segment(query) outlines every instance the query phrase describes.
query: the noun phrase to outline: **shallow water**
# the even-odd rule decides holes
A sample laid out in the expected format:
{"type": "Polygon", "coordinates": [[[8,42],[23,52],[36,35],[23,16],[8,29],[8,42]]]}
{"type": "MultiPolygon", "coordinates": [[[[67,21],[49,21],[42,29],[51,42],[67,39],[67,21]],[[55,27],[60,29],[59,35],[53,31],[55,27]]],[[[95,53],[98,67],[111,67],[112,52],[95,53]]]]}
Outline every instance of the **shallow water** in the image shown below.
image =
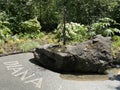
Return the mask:
{"type": "Polygon", "coordinates": [[[106,74],[83,74],[79,75],[67,74],[62,74],[59,76],[63,79],[70,80],[83,81],[101,81],[108,80],[109,79],[108,75],[110,71],[111,70],[112,70],[115,76],[117,76],[117,75],[120,70],[120,69],[116,68],[115,68],[111,69],[110,69],[106,71],[108,73],[106,74]]]}

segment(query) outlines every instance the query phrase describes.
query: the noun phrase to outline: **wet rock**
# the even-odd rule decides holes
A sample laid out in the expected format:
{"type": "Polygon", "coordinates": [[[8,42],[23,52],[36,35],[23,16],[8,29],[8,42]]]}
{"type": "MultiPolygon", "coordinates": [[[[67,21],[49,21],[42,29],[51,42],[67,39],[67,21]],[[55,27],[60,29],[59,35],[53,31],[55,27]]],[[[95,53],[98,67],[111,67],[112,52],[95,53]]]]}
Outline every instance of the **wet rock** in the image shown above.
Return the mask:
{"type": "Polygon", "coordinates": [[[87,73],[104,73],[104,71],[108,68],[109,64],[109,63],[113,61],[111,50],[111,38],[107,37],[104,37],[100,35],[98,35],[92,39],[82,43],[74,45],[70,45],[61,47],[62,46],[56,45],[46,45],[36,49],[34,53],[35,58],[43,65],[49,68],[50,68],[62,71],[82,72],[87,73]]]}

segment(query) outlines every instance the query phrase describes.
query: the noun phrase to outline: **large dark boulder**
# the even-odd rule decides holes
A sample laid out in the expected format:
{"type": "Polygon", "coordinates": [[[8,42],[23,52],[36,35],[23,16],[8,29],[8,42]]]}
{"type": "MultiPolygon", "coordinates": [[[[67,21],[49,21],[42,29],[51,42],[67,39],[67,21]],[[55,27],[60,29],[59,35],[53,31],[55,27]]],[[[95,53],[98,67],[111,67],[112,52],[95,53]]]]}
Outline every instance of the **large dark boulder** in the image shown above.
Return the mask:
{"type": "Polygon", "coordinates": [[[92,39],[82,43],[74,45],[63,46],[55,45],[47,45],[37,48],[36,49],[34,53],[35,59],[37,59],[42,65],[47,67],[50,68],[62,71],[71,71],[76,72],[93,73],[104,73],[105,70],[109,67],[109,63],[113,61],[111,50],[111,38],[109,37],[104,37],[100,35],[98,35],[92,39]]]}

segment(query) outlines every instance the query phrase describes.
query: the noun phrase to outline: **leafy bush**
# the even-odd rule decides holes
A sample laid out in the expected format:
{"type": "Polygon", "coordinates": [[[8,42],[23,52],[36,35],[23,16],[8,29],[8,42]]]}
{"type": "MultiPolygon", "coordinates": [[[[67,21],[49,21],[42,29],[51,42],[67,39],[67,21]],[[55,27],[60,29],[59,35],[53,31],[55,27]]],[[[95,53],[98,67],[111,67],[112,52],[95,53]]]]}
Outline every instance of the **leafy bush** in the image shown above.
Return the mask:
{"type": "Polygon", "coordinates": [[[0,39],[4,41],[6,41],[13,36],[11,36],[12,34],[12,33],[10,29],[7,27],[9,26],[8,17],[6,13],[7,12],[2,11],[4,12],[0,12],[0,39]]]}
{"type": "Polygon", "coordinates": [[[0,23],[0,38],[1,40],[5,40],[5,41],[10,38],[12,34],[11,30],[7,27],[3,25],[0,23]]]}
{"type": "Polygon", "coordinates": [[[32,32],[36,33],[34,32],[39,33],[40,32],[41,26],[37,19],[38,18],[33,18],[35,19],[31,19],[27,21],[23,22],[22,22],[21,26],[23,30],[22,29],[22,33],[34,33],[32,32]]]}
{"type": "Polygon", "coordinates": [[[120,30],[116,28],[109,28],[107,29],[103,32],[104,37],[105,36],[114,36],[116,34],[114,33],[119,33],[120,35],[120,30]]]}
{"type": "Polygon", "coordinates": [[[0,21],[6,21],[7,20],[7,16],[6,12],[2,11],[1,13],[0,11],[0,21]]]}
{"type": "Polygon", "coordinates": [[[120,36],[114,35],[112,39],[114,40],[112,41],[120,41],[120,36]]]}
{"type": "MultiPolygon", "coordinates": [[[[87,35],[87,30],[88,30],[86,26],[78,24],[79,23],[75,23],[71,22],[72,23],[66,23],[66,32],[65,30],[66,35],[66,39],[69,40],[80,41],[84,40],[87,35]]],[[[62,39],[63,35],[62,30],[63,32],[63,24],[59,24],[56,31],[55,30],[56,34],[56,37],[60,39],[62,39]]]]}
{"type": "Polygon", "coordinates": [[[102,34],[104,36],[112,36],[116,33],[119,33],[120,35],[120,30],[116,28],[112,28],[111,26],[115,24],[117,24],[115,20],[108,18],[102,18],[97,21],[99,22],[93,23],[90,27],[90,31],[89,35],[91,36],[99,34],[102,34]]]}
{"type": "Polygon", "coordinates": [[[113,39],[112,46],[111,50],[112,49],[113,56],[116,57],[116,54],[120,52],[120,36],[114,36],[113,39]]]}
{"type": "Polygon", "coordinates": [[[0,22],[1,24],[6,26],[9,27],[10,25],[8,15],[7,16],[6,12],[2,11],[1,13],[0,11],[0,22]]]}

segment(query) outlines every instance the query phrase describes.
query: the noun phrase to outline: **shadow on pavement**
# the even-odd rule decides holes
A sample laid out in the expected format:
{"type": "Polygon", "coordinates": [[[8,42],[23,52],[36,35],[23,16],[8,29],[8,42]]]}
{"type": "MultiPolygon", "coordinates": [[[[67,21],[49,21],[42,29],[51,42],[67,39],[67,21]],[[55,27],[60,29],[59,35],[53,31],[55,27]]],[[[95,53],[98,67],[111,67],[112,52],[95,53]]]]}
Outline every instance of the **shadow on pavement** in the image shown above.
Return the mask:
{"type": "Polygon", "coordinates": [[[29,60],[30,62],[36,65],[41,66],[41,65],[38,61],[33,58],[29,60]]]}
{"type": "MultiPolygon", "coordinates": [[[[37,60],[34,58],[33,58],[29,60],[30,62],[45,69],[47,69],[56,73],[59,73],[65,75],[73,75],[77,76],[82,75],[86,75],[90,76],[88,75],[92,76],[96,75],[94,76],[100,76],[98,75],[102,76],[101,75],[105,76],[103,75],[109,76],[107,74],[103,74],[89,73],[84,73],[70,72],[66,72],[54,69],[52,67],[48,67],[43,65],[37,60]]],[[[120,81],[120,75],[118,75],[114,77],[113,80],[115,80],[120,81]]],[[[115,90],[120,90],[120,86],[115,88],[117,89],[115,90]]]]}
{"type": "MultiPolygon", "coordinates": [[[[39,61],[34,58],[30,59],[29,61],[34,64],[49,70],[55,72],[62,74],[66,74],[79,75],[106,75],[104,74],[91,73],[87,72],[89,73],[81,73],[70,71],[64,71],[56,69],[54,67],[54,70],[52,65],[52,67],[48,66],[46,66],[42,65],[39,61]]],[[[118,80],[119,79],[120,80],[119,78],[120,78],[120,77],[116,77],[115,79],[118,80]]]]}
{"type": "MultiPolygon", "coordinates": [[[[120,81],[120,75],[117,75],[115,78],[115,80],[120,81]]],[[[119,89],[120,90],[120,86],[119,89]]]]}
{"type": "Polygon", "coordinates": [[[115,90],[120,90],[120,86],[119,86],[115,88],[117,89],[115,90]]]}
{"type": "Polygon", "coordinates": [[[61,73],[61,71],[59,71],[50,67],[47,67],[43,65],[37,60],[34,58],[33,58],[29,60],[30,62],[36,65],[46,69],[50,70],[54,72],[61,73]]]}

